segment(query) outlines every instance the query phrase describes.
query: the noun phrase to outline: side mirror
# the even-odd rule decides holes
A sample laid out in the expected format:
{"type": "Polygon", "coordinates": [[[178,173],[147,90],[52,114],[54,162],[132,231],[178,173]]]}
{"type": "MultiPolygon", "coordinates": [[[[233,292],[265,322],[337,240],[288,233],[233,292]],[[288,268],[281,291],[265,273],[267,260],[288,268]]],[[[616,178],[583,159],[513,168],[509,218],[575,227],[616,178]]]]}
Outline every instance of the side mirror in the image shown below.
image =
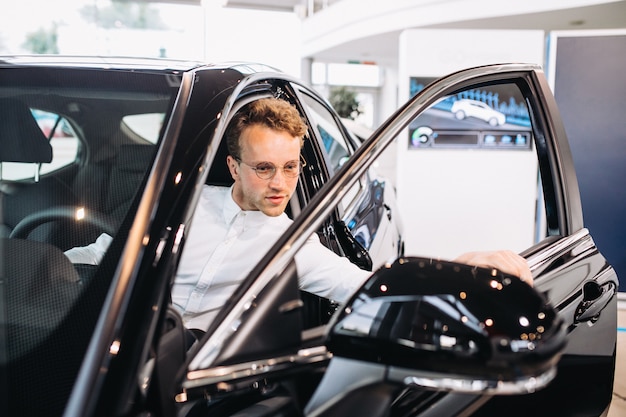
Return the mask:
{"type": "Polygon", "coordinates": [[[556,367],[566,343],[564,324],[544,296],[517,278],[494,270],[423,258],[401,258],[391,265],[379,269],[332,319],[327,337],[327,348],[336,356],[360,360],[389,366],[388,378],[400,383],[431,389],[469,393],[514,394],[531,393],[546,386],[556,376],[556,367]]]}

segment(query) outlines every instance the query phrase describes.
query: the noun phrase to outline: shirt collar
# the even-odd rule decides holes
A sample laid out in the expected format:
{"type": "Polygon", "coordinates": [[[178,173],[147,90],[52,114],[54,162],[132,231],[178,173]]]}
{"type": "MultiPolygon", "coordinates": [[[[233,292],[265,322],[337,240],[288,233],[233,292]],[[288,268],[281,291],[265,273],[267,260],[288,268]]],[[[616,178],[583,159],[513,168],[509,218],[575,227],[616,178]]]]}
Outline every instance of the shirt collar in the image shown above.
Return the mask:
{"type": "Polygon", "coordinates": [[[250,224],[258,224],[266,222],[278,222],[283,220],[281,219],[289,217],[283,212],[280,216],[274,217],[268,216],[260,211],[252,211],[242,210],[232,197],[233,185],[225,190],[223,210],[224,221],[230,225],[237,215],[243,212],[247,217],[246,223],[253,222],[250,224]]]}
{"type": "Polygon", "coordinates": [[[237,215],[242,211],[241,209],[234,200],[232,196],[233,186],[227,188],[224,198],[223,213],[224,219],[226,224],[230,224],[237,215]]]}

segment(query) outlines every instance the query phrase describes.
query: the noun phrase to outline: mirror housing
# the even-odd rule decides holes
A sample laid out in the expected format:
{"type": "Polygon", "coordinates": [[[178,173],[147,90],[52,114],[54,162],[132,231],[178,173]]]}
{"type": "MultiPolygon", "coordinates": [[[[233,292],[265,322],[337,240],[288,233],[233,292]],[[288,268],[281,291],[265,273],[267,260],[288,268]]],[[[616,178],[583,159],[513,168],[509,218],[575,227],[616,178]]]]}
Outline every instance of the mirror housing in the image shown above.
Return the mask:
{"type": "Polygon", "coordinates": [[[378,270],[331,320],[327,336],[327,348],[336,356],[389,365],[388,378],[405,384],[430,389],[470,393],[517,394],[533,392],[546,386],[556,376],[556,367],[566,343],[564,324],[542,294],[517,278],[493,269],[474,267],[463,264],[416,257],[405,257],[378,270]]]}

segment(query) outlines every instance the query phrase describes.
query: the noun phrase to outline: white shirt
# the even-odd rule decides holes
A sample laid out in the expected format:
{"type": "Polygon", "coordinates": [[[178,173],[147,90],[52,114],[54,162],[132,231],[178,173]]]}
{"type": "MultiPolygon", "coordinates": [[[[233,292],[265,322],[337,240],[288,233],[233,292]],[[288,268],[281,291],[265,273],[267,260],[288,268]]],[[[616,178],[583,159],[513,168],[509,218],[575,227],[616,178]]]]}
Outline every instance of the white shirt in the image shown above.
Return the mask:
{"type": "MultiPolygon", "coordinates": [[[[181,313],[186,327],[205,329],[229,297],[266,252],[293,222],[285,213],[272,218],[259,211],[244,211],[232,200],[232,188],[204,185],[184,247],[172,292],[172,303],[181,313]]],[[[295,258],[299,278],[300,288],[323,297],[342,302],[371,274],[355,266],[346,258],[339,256],[321,244],[315,233],[305,243],[295,258]]],[[[86,263],[80,257],[82,248],[74,248],[65,253],[74,262],[86,263]]],[[[111,240],[100,242],[107,245],[101,251],[100,260],[111,240]]],[[[95,242],[87,253],[93,258],[95,242]]]]}

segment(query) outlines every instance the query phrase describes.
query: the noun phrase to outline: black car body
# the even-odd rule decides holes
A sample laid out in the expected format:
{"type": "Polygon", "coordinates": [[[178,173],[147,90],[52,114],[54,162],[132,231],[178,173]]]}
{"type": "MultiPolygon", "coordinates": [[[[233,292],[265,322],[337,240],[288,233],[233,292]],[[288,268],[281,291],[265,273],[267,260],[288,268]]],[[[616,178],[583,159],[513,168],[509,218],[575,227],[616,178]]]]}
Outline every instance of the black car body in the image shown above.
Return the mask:
{"type": "Polygon", "coordinates": [[[617,276],[598,251],[584,226],[575,176],[564,129],[541,70],[533,65],[508,65],[477,68],[454,74],[428,86],[362,144],[355,142],[330,106],[303,82],[257,64],[208,65],[183,62],[50,57],[6,57],[0,60],[0,162],[3,166],[0,325],[2,415],[129,416],[216,416],[479,415],[603,415],[610,403],[615,361],[617,276]],[[392,186],[369,169],[384,150],[420,113],[442,98],[476,86],[504,83],[516,88],[528,107],[541,180],[543,212],[541,237],[523,253],[534,273],[535,289],[499,272],[426,258],[404,256],[403,232],[392,186]],[[309,134],[302,152],[307,164],[288,210],[295,223],[252,270],[202,337],[188,350],[189,335],[170,303],[169,293],[202,184],[230,185],[222,138],[231,115],[245,102],[268,96],[280,97],[296,106],[309,122],[309,134]],[[307,237],[316,231],[325,245],[374,274],[339,311],[333,302],[298,291],[294,256],[307,237]],[[103,231],[115,237],[100,265],[71,265],[62,250],[92,242],[103,231]],[[35,117],[42,111],[58,119],[44,134],[35,117]],[[69,149],[67,161],[53,167],[58,149],[69,149]],[[53,148],[51,140],[73,140],[53,148]],[[572,399],[571,390],[586,394],[572,399]]]}

